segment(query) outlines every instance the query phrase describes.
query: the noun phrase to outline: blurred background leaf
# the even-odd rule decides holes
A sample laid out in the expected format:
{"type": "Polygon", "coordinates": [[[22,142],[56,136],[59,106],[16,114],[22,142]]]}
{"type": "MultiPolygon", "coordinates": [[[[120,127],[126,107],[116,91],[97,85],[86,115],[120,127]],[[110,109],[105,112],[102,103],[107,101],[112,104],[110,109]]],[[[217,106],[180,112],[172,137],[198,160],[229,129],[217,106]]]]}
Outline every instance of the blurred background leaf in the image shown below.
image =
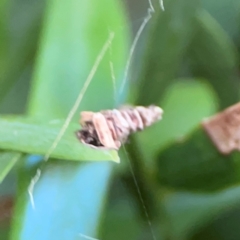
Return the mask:
{"type": "Polygon", "coordinates": [[[206,82],[204,79],[185,79],[181,78],[176,80],[177,82],[171,85],[165,92],[159,105],[164,109],[164,116],[160,124],[153,125],[152,127],[143,132],[139,133],[139,140],[144,147],[144,151],[147,155],[146,160],[153,161],[155,155],[158,150],[175,140],[181,140],[184,136],[195,128],[203,118],[206,118],[215,112],[217,107],[217,100],[216,95],[206,82]]]}
{"type": "Polygon", "coordinates": [[[219,98],[220,107],[223,108],[235,103],[239,98],[239,81],[237,69],[237,58],[235,46],[234,47],[233,43],[221,27],[206,11],[200,11],[196,17],[196,28],[194,34],[193,40],[189,48],[190,61],[190,65],[192,65],[192,70],[194,75],[200,77],[206,78],[215,90],[219,98]]]}
{"type": "MultiPolygon", "coordinates": [[[[192,192],[183,192],[165,193],[164,199],[162,203],[164,207],[166,215],[168,216],[168,222],[171,228],[171,231],[169,235],[169,239],[192,239],[196,238],[192,236],[203,227],[217,219],[223,214],[230,210],[232,210],[238,206],[239,206],[239,198],[240,196],[239,187],[232,187],[218,192],[207,193],[209,194],[203,194],[192,192]]],[[[220,229],[216,229],[212,235],[202,235],[202,237],[209,239],[238,239],[238,236],[234,235],[234,230],[229,232],[227,238],[220,238],[219,235],[220,229]]]]}
{"type": "Polygon", "coordinates": [[[211,15],[211,16],[215,18],[217,22],[221,25],[224,30],[235,43],[239,43],[239,30],[240,32],[239,24],[239,20],[240,2],[232,0],[227,1],[221,0],[220,1],[216,0],[210,0],[212,1],[205,0],[201,0],[201,1],[203,8],[207,10],[211,15]]]}
{"type": "Polygon", "coordinates": [[[159,9],[153,17],[152,22],[146,53],[145,59],[142,65],[142,70],[139,77],[138,86],[137,103],[145,105],[151,104],[159,102],[165,90],[176,77],[185,51],[191,41],[191,34],[194,28],[195,28],[193,19],[196,14],[198,3],[196,0],[191,1],[187,0],[172,0],[170,1],[166,1],[166,7],[168,11],[163,12],[159,9]]]}
{"type": "MultiPolygon", "coordinates": [[[[36,116],[51,118],[62,118],[62,116],[66,116],[73,105],[92,67],[95,60],[109,35],[110,31],[114,31],[115,35],[111,48],[104,57],[78,110],[92,110],[97,111],[104,107],[107,108],[113,108],[115,100],[113,82],[111,76],[109,61],[113,62],[116,79],[116,87],[118,87],[123,75],[123,69],[127,55],[126,48],[128,40],[126,27],[120,31],[120,26],[126,26],[126,21],[121,12],[121,5],[116,1],[105,0],[105,2],[93,1],[73,1],[66,4],[56,4],[54,0],[48,3],[48,7],[39,54],[35,71],[35,80],[32,87],[30,106],[30,112],[36,116]],[[60,86],[56,92],[56,83],[60,86]],[[106,13],[106,6],[110,9],[106,13]],[[36,110],[34,106],[38,106],[36,110]]],[[[79,116],[77,113],[74,120],[78,120],[79,116]]]]}
{"type": "MultiPolygon", "coordinates": [[[[1,39],[2,43],[1,48],[3,52],[0,57],[1,61],[0,80],[0,100],[3,100],[6,94],[21,78],[32,67],[38,44],[39,33],[42,23],[42,19],[45,2],[43,1],[15,0],[6,1],[1,1],[2,15],[0,31],[3,31],[1,39]]],[[[18,86],[24,94],[21,94],[22,98],[19,98],[21,105],[26,97],[27,89],[22,88],[22,84],[18,84],[18,86]]],[[[7,104],[2,106],[2,109],[7,112],[7,104]]],[[[20,113],[20,110],[16,107],[13,112],[20,113]]],[[[29,81],[29,77],[24,82],[25,84],[29,81]]],[[[21,107],[19,108],[23,109],[25,108],[21,107]]]]}
{"type": "Polygon", "coordinates": [[[0,184],[3,181],[6,176],[11,170],[17,162],[21,157],[21,153],[7,152],[2,152],[4,153],[0,153],[0,184]]]}

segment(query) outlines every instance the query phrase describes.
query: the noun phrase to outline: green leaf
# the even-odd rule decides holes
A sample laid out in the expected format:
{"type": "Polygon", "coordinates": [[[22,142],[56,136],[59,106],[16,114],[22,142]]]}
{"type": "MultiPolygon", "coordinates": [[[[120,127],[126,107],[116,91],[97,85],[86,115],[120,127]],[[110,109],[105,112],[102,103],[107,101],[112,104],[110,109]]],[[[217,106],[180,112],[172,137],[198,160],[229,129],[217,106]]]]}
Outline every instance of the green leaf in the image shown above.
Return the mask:
{"type": "Polygon", "coordinates": [[[7,51],[8,43],[7,45],[8,40],[7,27],[7,19],[4,14],[5,12],[9,10],[9,6],[8,3],[10,3],[6,0],[2,0],[0,4],[0,13],[2,17],[1,16],[0,23],[0,32],[1,36],[0,43],[0,64],[4,69],[5,59],[7,55],[7,51]]]}
{"type": "Polygon", "coordinates": [[[172,144],[162,151],[160,153],[158,157],[158,173],[157,173],[160,184],[174,189],[180,190],[209,191],[217,190],[232,186],[240,183],[240,155],[238,152],[227,155],[223,155],[218,151],[202,128],[203,127],[198,127],[187,139],[183,140],[178,143],[172,144]]]}
{"type": "Polygon", "coordinates": [[[105,1],[89,0],[80,1],[72,0],[62,5],[55,0],[51,0],[48,4],[47,16],[41,42],[40,53],[38,57],[32,90],[30,97],[30,105],[29,110],[32,115],[43,117],[48,119],[55,118],[62,118],[66,117],[76,100],[86,80],[101,49],[108,38],[110,31],[114,32],[115,36],[112,42],[111,49],[105,54],[91,83],[78,109],[75,120],[78,120],[80,111],[84,110],[99,111],[99,110],[113,108],[118,100],[118,95],[115,96],[114,88],[118,89],[123,77],[123,70],[126,62],[128,41],[127,36],[128,28],[126,27],[120,31],[121,27],[127,25],[123,16],[118,1],[104,0],[105,1]],[[114,63],[113,64],[116,85],[115,87],[111,75],[110,62],[114,63]]]}
{"type": "Polygon", "coordinates": [[[3,181],[6,176],[11,170],[17,162],[21,157],[22,155],[21,153],[11,152],[1,152],[0,155],[0,184],[3,181]]]}
{"type": "Polygon", "coordinates": [[[240,182],[240,152],[234,152],[228,155],[224,155],[218,152],[218,151],[202,128],[198,127],[191,135],[180,141],[170,145],[159,153],[158,160],[157,177],[159,181],[160,190],[159,195],[159,203],[164,212],[164,227],[168,229],[168,237],[173,240],[186,239],[194,232],[208,223],[213,219],[233,207],[239,205],[240,193],[238,186],[240,182]]]}
{"type": "Polygon", "coordinates": [[[211,116],[216,110],[216,96],[204,79],[195,79],[191,78],[187,79],[176,79],[175,83],[169,87],[162,97],[163,98],[160,105],[164,109],[163,119],[159,122],[148,128],[144,131],[138,133],[138,137],[147,156],[145,161],[153,161],[160,149],[173,142],[184,137],[185,136],[196,127],[203,118],[211,116]]]}
{"type": "Polygon", "coordinates": [[[240,14],[239,16],[240,10],[240,3],[239,1],[231,0],[226,1],[224,0],[210,0],[212,1],[206,0],[202,0],[202,5],[217,21],[228,34],[231,38],[238,42],[239,42],[239,37],[240,31],[238,21],[239,23],[240,14]]]}
{"type": "MultiPolygon", "coordinates": [[[[124,183],[122,182],[119,183],[119,179],[116,180],[118,181],[114,181],[114,189],[112,189],[113,194],[116,194],[114,201],[110,201],[107,205],[106,210],[104,214],[103,224],[101,226],[100,235],[99,239],[109,240],[116,239],[114,240],[131,239],[137,239],[144,231],[144,226],[140,224],[142,223],[138,217],[139,212],[137,210],[137,206],[134,204],[125,204],[128,203],[132,203],[133,199],[129,195],[129,193],[126,188],[124,183]],[[124,233],[122,229],[125,229],[124,233]]],[[[123,159],[126,160],[128,159],[123,159]]]]}
{"type": "Polygon", "coordinates": [[[139,91],[137,99],[137,103],[140,103],[146,105],[159,102],[167,86],[176,78],[184,55],[188,46],[188,44],[191,40],[191,34],[194,28],[195,28],[193,19],[194,19],[198,5],[198,0],[172,0],[166,1],[166,5],[165,7],[167,10],[163,12],[161,11],[153,15],[153,20],[152,27],[149,39],[147,52],[144,61],[142,68],[142,73],[140,74],[139,91]]]}
{"type": "Polygon", "coordinates": [[[5,226],[1,226],[3,227],[0,227],[0,233],[2,238],[8,240],[9,238],[9,228],[5,226]]]}
{"type": "MultiPolygon", "coordinates": [[[[240,186],[234,186],[229,188],[228,188],[221,191],[210,193],[179,192],[175,192],[169,193],[164,196],[163,200],[161,200],[168,218],[169,227],[171,230],[169,236],[171,240],[183,240],[188,239],[191,235],[202,227],[209,223],[215,218],[216,218],[221,214],[231,209],[235,206],[239,206],[240,196],[240,186]]],[[[162,193],[160,193],[160,198],[162,198],[162,193]]]]}
{"type": "MultiPolygon", "coordinates": [[[[26,69],[28,67],[32,64],[37,48],[39,33],[41,25],[41,20],[43,12],[44,1],[38,1],[34,2],[29,0],[25,1],[3,1],[7,2],[6,7],[7,7],[2,15],[7,17],[4,22],[3,29],[5,28],[5,32],[1,35],[1,40],[5,39],[7,42],[1,47],[5,49],[2,54],[0,50],[0,61],[1,65],[0,74],[0,102],[5,95],[12,86],[20,77],[26,69]]],[[[1,32],[1,26],[0,29],[1,32]]]]}
{"type": "Polygon", "coordinates": [[[219,98],[221,108],[224,108],[232,104],[233,104],[239,100],[239,79],[237,76],[237,65],[236,50],[233,44],[221,27],[208,13],[202,10],[196,17],[196,28],[194,38],[189,48],[189,55],[192,60],[192,67],[195,75],[199,77],[203,77],[207,79],[212,86],[216,92],[219,98]]]}
{"type": "MultiPolygon", "coordinates": [[[[57,121],[43,124],[33,120],[29,119],[14,119],[12,120],[0,119],[0,148],[4,150],[10,150],[23,152],[23,153],[44,155],[48,152],[54,141],[57,137],[63,124],[63,121],[57,121]]],[[[67,131],[61,139],[54,150],[51,155],[52,158],[58,158],[67,160],[86,161],[113,160],[111,161],[119,162],[119,158],[116,151],[98,150],[92,148],[84,145],[80,143],[75,134],[76,131],[79,130],[79,125],[71,123],[67,131]]]]}

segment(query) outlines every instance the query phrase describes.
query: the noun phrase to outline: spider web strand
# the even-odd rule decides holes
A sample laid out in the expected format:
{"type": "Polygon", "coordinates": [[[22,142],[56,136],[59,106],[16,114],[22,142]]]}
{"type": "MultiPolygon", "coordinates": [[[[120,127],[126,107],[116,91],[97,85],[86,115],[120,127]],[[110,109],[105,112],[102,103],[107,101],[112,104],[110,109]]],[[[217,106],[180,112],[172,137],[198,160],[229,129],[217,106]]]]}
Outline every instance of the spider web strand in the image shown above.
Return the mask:
{"type": "Polygon", "coordinates": [[[128,154],[125,147],[123,146],[124,153],[126,158],[127,158],[130,168],[134,183],[137,190],[138,196],[142,205],[147,222],[151,233],[152,237],[153,240],[157,240],[153,230],[153,228],[148,211],[141,192],[136,176],[131,162],[128,156],[128,154]]]}
{"type": "MultiPolygon", "coordinates": [[[[120,89],[120,96],[122,93],[128,78],[130,66],[131,66],[132,58],[136,47],[141,35],[147,24],[152,17],[152,15],[155,11],[151,0],[148,0],[149,4],[148,13],[146,17],[144,19],[137,32],[135,36],[132,44],[130,50],[126,65],[125,69],[124,74],[123,80],[120,89]]],[[[165,10],[164,7],[163,0],[159,0],[160,6],[163,11],[165,10]]]]}

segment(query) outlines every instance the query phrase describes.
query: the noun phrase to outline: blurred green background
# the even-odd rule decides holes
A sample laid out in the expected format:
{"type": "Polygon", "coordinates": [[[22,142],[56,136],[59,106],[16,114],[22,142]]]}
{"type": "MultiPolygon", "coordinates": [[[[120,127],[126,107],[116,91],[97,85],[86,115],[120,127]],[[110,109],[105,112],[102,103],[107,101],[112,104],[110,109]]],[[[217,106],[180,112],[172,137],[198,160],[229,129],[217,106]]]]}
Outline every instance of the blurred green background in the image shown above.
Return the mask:
{"type": "MultiPolygon", "coordinates": [[[[164,0],[165,12],[160,8],[159,0],[124,0],[70,0],[66,1],[52,0],[47,1],[27,0],[1,0],[0,7],[0,132],[8,131],[12,137],[24,125],[25,132],[21,138],[7,137],[3,133],[0,137],[0,239],[23,240],[75,240],[79,239],[122,240],[196,240],[202,239],[231,240],[240,239],[239,223],[240,219],[240,154],[235,152],[227,156],[220,155],[200,127],[200,121],[239,101],[240,11],[240,1],[232,0],[164,0]],[[74,130],[78,130],[79,111],[84,110],[97,111],[117,107],[125,103],[140,105],[156,104],[164,109],[163,120],[141,132],[133,135],[119,153],[121,161],[119,165],[111,161],[101,161],[108,153],[92,152],[79,144],[81,159],[72,162],[73,153],[66,142],[78,149],[78,143],[74,136],[74,130]],[[45,153],[44,146],[51,146],[51,133],[55,131],[54,121],[62,121],[66,118],[85,82],[101,49],[108,39],[110,31],[114,33],[114,37],[73,119],[67,136],[63,136],[64,161],[53,156],[46,162],[37,153],[45,153]],[[151,14],[150,18],[139,39],[126,77],[126,66],[133,40],[143,22],[151,14]],[[120,88],[123,80],[127,82],[121,93],[120,88]],[[26,143],[29,148],[21,149],[21,143],[26,143]],[[153,4],[154,10],[149,12],[149,2],[153,4]],[[5,130],[6,122],[13,128],[5,130]],[[36,132],[29,121],[37,126],[36,132]],[[33,189],[31,183],[38,178],[33,189]],[[32,152],[33,146],[39,150],[32,152]]],[[[113,156],[104,160],[114,160],[113,156]]]]}

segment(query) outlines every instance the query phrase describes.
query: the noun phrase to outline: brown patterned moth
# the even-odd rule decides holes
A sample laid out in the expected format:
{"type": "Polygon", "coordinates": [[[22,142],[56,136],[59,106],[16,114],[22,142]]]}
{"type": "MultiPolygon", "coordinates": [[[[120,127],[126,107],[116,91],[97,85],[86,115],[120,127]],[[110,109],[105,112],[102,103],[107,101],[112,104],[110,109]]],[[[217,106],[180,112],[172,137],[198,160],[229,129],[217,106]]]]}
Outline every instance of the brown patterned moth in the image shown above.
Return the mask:
{"type": "Polygon", "coordinates": [[[236,150],[240,151],[240,103],[238,103],[213,116],[209,118],[202,122],[203,127],[206,132],[209,136],[212,141],[219,151],[220,152],[224,154],[228,154],[235,150],[236,150]]]}
{"type": "Polygon", "coordinates": [[[108,110],[104,110],[99,112],[92,112],[84,111],[80,113],[80,124],[82,127],[82,129],[76,132],[77,137],[82,143],[98,148],[114,149],[118,150],[121,146],[121,144],[125,142],[130,134],[134,132],[142,130],[146,127],[151,125],[162,118],[163,110],[157,106],[152,105],[147,107],[139,106],[134,107],[130,106],[126,106],[119,109],[108,110]]]}

